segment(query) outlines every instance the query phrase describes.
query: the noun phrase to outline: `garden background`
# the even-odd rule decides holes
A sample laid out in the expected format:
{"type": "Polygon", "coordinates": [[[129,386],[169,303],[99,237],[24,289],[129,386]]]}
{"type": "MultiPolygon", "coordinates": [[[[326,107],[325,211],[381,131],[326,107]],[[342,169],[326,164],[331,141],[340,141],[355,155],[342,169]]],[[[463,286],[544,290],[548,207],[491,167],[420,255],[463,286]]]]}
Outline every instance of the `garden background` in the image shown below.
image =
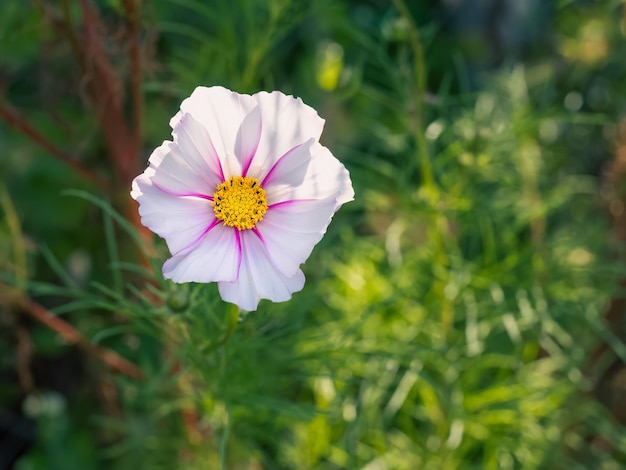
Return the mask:
{"type": "Polygon", "coordinates": [[[626,11],[622,0],[411,0],[211,0],[1,0],[0,15],[0,467],[22,470],[163,469],[618,469],[626,466],[626,336],[624,313],[626,214],[626,11]],[[220,300],[214,285],[176,285],[161,278],[160,267],[168,255],[164,243],[139,227],[136,205],[129,197],[130,181],[145,168],[148,154],[171,134],[167,122],[197,85],[221,85],[241,93],[278,89],[301,98],[327,120],[322,142],[349,169],[357,197],[337,213],[327,233],[304,266],[305,289],[283,304],[262,301],[258,311],[241,316],[220,300]]]}

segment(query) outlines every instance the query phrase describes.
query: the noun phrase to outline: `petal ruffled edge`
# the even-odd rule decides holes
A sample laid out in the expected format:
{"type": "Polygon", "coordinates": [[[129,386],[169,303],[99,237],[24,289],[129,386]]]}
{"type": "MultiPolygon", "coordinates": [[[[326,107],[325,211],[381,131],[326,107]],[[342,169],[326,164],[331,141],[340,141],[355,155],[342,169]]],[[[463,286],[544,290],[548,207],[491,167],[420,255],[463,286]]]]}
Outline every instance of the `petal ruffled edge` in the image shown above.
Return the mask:
{"type": "Polygon", "coordinates": [[[320,241],[325,233],[335,211],[336,201],[335,196],[322,200],[312,200],[292,201],[275,205],[269,208],[263,219],[254,230],[264,246],[272,262],[285,276],[292,276],[308,258],[316,244],[320,241]]]}
{"type": "Polygon", "coordinates": [[[150,179],[152,184],[167,194],[174,196],[195,196],[208,198],[215,190],[216,175],[207,169],[203,171],[194,170],[195,163],[189,163],[188,159],[177,142],[165,141],[154,150],[149,158],[149,165],[143,174],[150,179]]]}
{"type": "Polygon", "coordinates": [[[307,158],[306,152],[298,151],[291,151],[287,153],[279,160],[271,171],[269,181],[264,187],[270,205],[292,200],[323,199],[330,197],[336,197],[336,203],[335,212],[342,204],[354,200],[354,192],[348,170],[329,150],[318,142],[313,142],[309,148],[310,157],[307,158]],[[302,168],[306,165],[306,170],[302,176],[302,168]]]}
{"type": "Polygon", "coordinates": [[[261,133],[261,116],[256,103],[252,96],[237,93],[220,86],[207,87],[199,86],[181,104],[180,110],[170,121],[170,126],[174,129],[178,126],[185,115],[190,114],[206,128],[218,155],[223,159],[236,157],[238,164],[236,168],[224,168],[224,176],[226,180],[230,175],[241,174],[242,169],[249,166],[256,151],[261,133]]]}
{"type": "Polygon", "coordinates": [[[139,212],[142,224],[165,240],[171,253],[175,253],[193,244],[212,223],[215,219],[214,212],[209,200],[197,197],[183,197],[175,196],[165,193],[154,185],[150,176],[154,173],[154,168],[148,168],[145,172],[134,179],[132,184],[131,197],[139,203],[139,212]]]}
{"type": "Polygon", "coordinates": [[[251,163],[248,171],[249,175],[263,180],[277,160],[292,149],[312,139],[316,141],[320,138],[325,122],[318,114],[316,110],[306,104],[299,98],[276,91],[270,93],[262,91],[252,95],[258,106],[262,123],[262,130],[254,158],[251,163]]]}

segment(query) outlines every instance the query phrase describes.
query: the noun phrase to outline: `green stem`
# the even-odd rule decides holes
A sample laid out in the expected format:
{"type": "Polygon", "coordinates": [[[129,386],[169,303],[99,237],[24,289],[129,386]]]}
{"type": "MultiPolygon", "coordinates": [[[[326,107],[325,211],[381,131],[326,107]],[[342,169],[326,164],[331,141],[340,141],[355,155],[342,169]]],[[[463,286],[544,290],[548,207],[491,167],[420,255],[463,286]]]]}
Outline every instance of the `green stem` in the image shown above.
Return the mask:
{"type": "Polygon", "coordinates": [[[211,349],[216,349],[226,343],[235,331],[237,324],[239,320],[239,316],[240,312],[238,306],[234,304],[230,304],[228,314],[226,330],[223,335],[219,338],[215,344],[211,349]]]}
{"type": "Polygon", "coordinates": [[[113,284],[115,291],[122,295],[123,295],[123,282],[120,270],[118,265],[119,261],[119,254],[112,219],[110,215],[105,211],[103,211],[103,222],[107,252],[109,259],[109,264],[112,275],[113,284]]]}
{"type": "Polygon", "coordinates": [[[220,464],[221,470],[226,470],[226,462],[227,446],[230,435],[231,425],[231,421],[230,414],[228,408],[226,410],[225,424],[223,432],[220,441],[220,464]]]}
{"type": "Polygon", "coordinates": [[[239,320],[240,311],[237,305],[231,303],[228,314],[228,319],[227,330],[225,336],[224,342],[231,337],[235,330],[239,320]]]}

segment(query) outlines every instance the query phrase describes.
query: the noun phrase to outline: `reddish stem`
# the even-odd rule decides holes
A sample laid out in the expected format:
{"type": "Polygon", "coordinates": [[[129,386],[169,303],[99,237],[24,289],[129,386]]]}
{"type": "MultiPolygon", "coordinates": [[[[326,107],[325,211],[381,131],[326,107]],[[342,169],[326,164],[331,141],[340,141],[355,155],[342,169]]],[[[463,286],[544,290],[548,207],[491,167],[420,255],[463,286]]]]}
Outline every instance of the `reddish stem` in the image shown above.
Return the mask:
{"type": "Polygon", "coordinates": [[[19,301],[19,305],[24,311],[37,320],[55,331],[65,339],[68,343],[76,345],[103,363],[110,369],[136,381],[142,381],[144,377],[143,373],[139,367],[112,351],[93,344],[86,339],[75,327],[60,318],[55,316],[42,306],[35,302],[29,299],[24,299],[19,301]]]}
{"type": "Polygon", "coordinates": [[[124,4],[128,17],[129,41],[130,56],[131,76],[131,88],[133,107],[133,130],[137,149],[141,146],[142,119],[143,107],[143,96],[141,88],[142,79],[141,66],[141,58],[139,40],[138,8],[141,0],[124,0],[124,4]]]}
{"type": "Polygon", "coordinates": [[[83,17],[84,50],[86,55],[86,71],[89,82],[89,91],[95,107],[100,127],[109,150],[115,172],[118,185],[126,188],[132,179],[138,172],[138,159],[139,149],[132,135],[129,131],[122,107],[121,88],[116,72],[104,49],[100,34],[104,28],[98,13],[91,4],[90,0],[80,0],[83,17]]]}
{"type": "Polygon", "coordinates": [[[53,144],[22,118],[4,102],[0,101],[0,117],[10,126],[24,135],[44,149],[60,161],[71,168],[85,178],[102,188],[107,189],[109,185],[105,180],[95,173],[85,168],[77,161],[68,155],[53,144]]]}

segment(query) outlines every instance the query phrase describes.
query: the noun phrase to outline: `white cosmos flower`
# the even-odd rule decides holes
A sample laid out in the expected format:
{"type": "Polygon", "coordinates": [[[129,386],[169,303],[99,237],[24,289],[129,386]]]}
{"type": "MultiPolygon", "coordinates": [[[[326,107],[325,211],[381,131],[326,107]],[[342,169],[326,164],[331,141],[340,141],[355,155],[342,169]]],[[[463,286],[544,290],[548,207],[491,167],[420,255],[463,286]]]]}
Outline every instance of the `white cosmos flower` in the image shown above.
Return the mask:
{"type": "Polygon", "coordinates": [[[166,141],[151,154],[148,168],[132,182],[131,196],[138,201],[142,224],[166,240],[172,255],[163,265],[163,276],[176,282],[217,282],[222,299],[249,311],[255,310],[261,298],[278,302],[285,301],[304,286],[304,276],[300,268],[324,234],[334,214],[342,204],[352,200],[354,195],[348,170],[318,141],[325,121],[299,99],[276,92],[261,92],[251,95],[239,94],[221,87],[199,87],[182,103],[180,111],[171,120],[173,141],[166,141]]]}

